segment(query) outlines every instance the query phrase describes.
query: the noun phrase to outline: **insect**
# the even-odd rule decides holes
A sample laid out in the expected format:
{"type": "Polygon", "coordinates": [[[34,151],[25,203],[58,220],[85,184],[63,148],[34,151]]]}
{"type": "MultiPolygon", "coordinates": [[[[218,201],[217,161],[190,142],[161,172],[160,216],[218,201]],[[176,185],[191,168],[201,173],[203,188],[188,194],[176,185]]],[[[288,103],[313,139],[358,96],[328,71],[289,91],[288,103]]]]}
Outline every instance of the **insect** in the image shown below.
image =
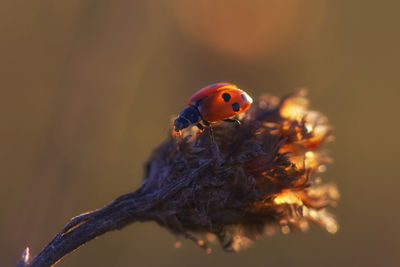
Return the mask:
{"type": "Polygon", "coordinates": [[[196,92],[188,101],[188,107],[184,108],[174,123],[174,127],[177,132],[192,125],[196,125],[200,129],[204,128],[200,122],[203,121],[204,125],[208,125],[212,122],[223,120],[232,122],[233,121],[239,122],[233,119],[229,119],[229,118],[245,111],[249,108],[253,100],[248,94],[240,89],[236,85],[229,83],[216,83],[205,87],[196,92]]]}

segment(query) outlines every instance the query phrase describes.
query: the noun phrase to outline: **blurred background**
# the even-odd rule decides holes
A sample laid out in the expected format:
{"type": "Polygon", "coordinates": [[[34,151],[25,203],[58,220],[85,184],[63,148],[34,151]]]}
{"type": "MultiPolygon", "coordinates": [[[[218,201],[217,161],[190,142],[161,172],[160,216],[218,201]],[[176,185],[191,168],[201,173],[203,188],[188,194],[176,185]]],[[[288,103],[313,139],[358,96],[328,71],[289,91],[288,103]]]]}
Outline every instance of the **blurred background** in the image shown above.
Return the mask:
{"type": "Polygon", "coordinates": [[[174,248],[175,237],[154,223],[133,224],[119,232],[113,232],[91,242],[65,258],[58,266],[359,266],[400,266],[399,162],[399,99],[400,25],[398,1],[329,1],[325,0],[215,1],[211,0],[193,1],[114,1],[98,0],[38,1],[2,0],[0,6],[0,266],[14,266],[26,246],[30,246],[32,254],[37,254],[74,215],[101,207],[120,195],[137,189],[143,177],[143,167],[152,150],[165,139],[173,117],[182,109],[193,92],[210,83],[228,81],[237,84],[255,98],[265,93],[282,96],[300,87],[308,88],[312,109],[320,110],[327,115],[335,130],[336,141],[327,145],[335,161],[322,176],[324,181],[336,181],[342,195],[337,208],[333,210],[340,223],[340,231],[333,236],[317,226],[304,233],[279,234],[256,241],[251,247],[237,254],[225,253],[217,245],[210,256],[190,241],[184,240],[181,249],[174,248]]]}

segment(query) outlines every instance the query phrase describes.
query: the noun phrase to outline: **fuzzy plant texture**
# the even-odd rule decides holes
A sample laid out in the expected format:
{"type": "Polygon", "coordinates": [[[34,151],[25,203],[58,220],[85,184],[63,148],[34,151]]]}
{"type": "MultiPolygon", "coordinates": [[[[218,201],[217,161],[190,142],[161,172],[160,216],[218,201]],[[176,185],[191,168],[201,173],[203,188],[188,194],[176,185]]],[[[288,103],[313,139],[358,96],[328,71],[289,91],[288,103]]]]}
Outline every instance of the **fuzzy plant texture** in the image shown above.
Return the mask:
{"type": "Polygon", "coordinates": [[[240,124],[225,122],[216,123],[202,131],[195,127],[176,133],[172,130],[168,140],[155,150],[148,164],[148,172],[142,188],[146,191],[157,191],[180,179],[190,177],[179,191],[170,195],[163,204],[166,214],[156,219],[158,223],[175,233],[184,235],[211,252],[208,243],[218,239],[224,249],[238,251],[260,237],[265,233],[270,234],[278,230],[288,234],[291,230],[307,230],[310,222],[319,224],[332,234],[338,230],[338,225],[333,215],[327,211],[327,207],[335,205],[339,195],[335,184],[323,184],[317,174],[326,171],[326,164],[332,162],[325,151],[318,151],[321,145],[333,139],[326,117],[319,112],[307,110],[308,101],[305,97],[306,91],[301,90],[281,99],[270,96],[263,96],[246,112],[240,115],[240,124]]]}
{"type": "Polygon", "coordinates": [[[137,190],[119,197],[103,208],[80,215],[71,220],[40,253],[31,259],[28,247],[17,266],[24,267],[50,266],[83,244],[109,231],[119,229],[134,222],[155,221],[178,236],[183,236],[194,241],[208,252],[212,252],[209,243],[218,240],[225,250],[238,251],[263,235],[272,233],[279,230],[286,234],[293,230],[307,231],[310,222],[318,224],[331,233],[335,233],[339,228],[334,216],[326,209],[335,205],[339,195],[334,183],[323,184],[318,175],[326,170],[326,165],[331,161],[326,152],[320,150],[321,145],[333,138],[326,117],[319,112],[307,110],[308,102],[305,96],[305,91],[299,91],[280,99],[272,96],[262,96],[249,110],[239,115],[240,124],[221,121],[210,125],[203,130],[193,127],[177,132],[172,128],[168,139],[154,150],[146,166],[146,175],[141,187],[137,190]]]}

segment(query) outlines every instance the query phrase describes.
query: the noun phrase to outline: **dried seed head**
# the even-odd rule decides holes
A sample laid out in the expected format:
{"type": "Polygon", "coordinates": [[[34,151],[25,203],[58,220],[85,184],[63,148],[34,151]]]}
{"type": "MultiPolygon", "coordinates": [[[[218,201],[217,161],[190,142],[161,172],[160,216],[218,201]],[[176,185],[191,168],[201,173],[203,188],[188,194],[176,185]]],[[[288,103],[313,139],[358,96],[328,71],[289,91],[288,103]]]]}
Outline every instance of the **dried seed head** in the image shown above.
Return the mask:
{"type": "Polygon", "coordinates": [[[300,91],[280,99],[269,96],[263,96],[246,112],[240,115],[241,125],[225,122],[216,123],[202,131],[194,127],[184,130],[181,134],[171,131],[170,139],[157,148],[148,163],[147,175],[141,190],[148,192],[155,192],[172,185],[171,194],[163,198],[153,219],[176,234],[181,234],[196,241],[199,246],[208,248],[207,243],[193,236],[201,236],[208,240],[210,236],[216,236],[224,248],[237,251],[265,233],[270,234],[279,228],[285,235],[295,229],[307,230],[309,222],[317,223],[331,233],[335,233],[339,225],[325,207],[335,205],[335,201],[339,196],[334,184],[321,184],[320,178],[312,180],[313,174],[324,171],[331,160],[325,153],[317,150],[323,143],[332,139],[330,127],[325,116],[318,112],[307,110],[308,101],[305,97],[305,91],[300,91]]]}

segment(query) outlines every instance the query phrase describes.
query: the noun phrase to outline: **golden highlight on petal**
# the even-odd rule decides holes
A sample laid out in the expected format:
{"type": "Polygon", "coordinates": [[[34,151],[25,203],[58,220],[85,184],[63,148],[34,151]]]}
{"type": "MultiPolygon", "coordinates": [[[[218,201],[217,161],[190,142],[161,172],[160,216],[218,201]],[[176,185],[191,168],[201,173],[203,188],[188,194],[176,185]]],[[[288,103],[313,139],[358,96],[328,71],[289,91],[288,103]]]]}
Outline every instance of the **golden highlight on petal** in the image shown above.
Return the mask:
{"type": "Polygon", "coordinates": [[[305,207],[303,212],[304,216],[304,217],[321,225],[330,233],[333,234],[337,232],[339,228],[339,226],[333,215],[328,212],[324,209],[320,210],[317,210],[310,208],[305,207]]]}
{"type": "Polygon", "coordinates": [[[238,251],[245,247],[247,247],[251,244],[251,240],[246,237],[243,235],[238,234],[233,237],[233,240],[232,247],[234,251],[238,251]]]}
{"type": "Polygon", "coordinates": [[[301,121],[304,116],[306,112],[306,108],[308,104],[308,102],[305,98],[299,97],[295,98],[289,99],[285,101],[280,110],[280,112],[281,116],[285,118],[294,120],[301,121]]]}
{"type": "Polygon", "coordinates": [[[276,196],[274,199],[274,203],[278,205],[283,204],[292,204],[303,205],[303,203],[301,199],[295,192],[291,191],[284,191],[276,196]]]}

